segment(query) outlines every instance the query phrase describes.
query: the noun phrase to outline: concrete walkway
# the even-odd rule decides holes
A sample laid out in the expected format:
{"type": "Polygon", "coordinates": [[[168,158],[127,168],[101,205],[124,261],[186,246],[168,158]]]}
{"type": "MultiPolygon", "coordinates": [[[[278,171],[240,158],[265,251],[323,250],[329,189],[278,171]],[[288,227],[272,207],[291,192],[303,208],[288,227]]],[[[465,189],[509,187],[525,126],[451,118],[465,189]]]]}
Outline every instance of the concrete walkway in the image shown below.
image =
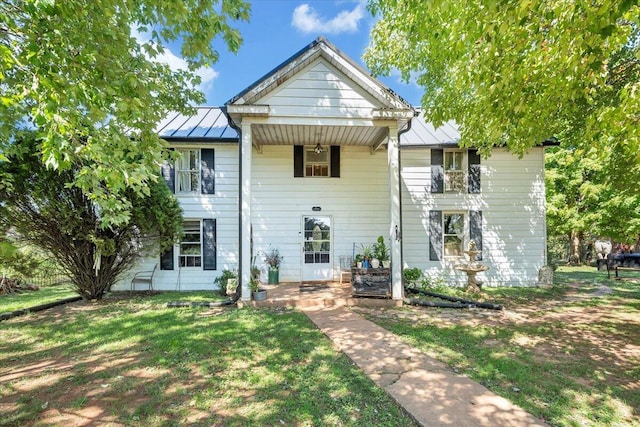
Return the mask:
{"type": "Polygon", "coordinates": [[[404,343],[396,336],[343,306],[330,307],[310,307],[302,309],[318,327],[379,386],[383,388],[423,426],[546,426],[546,424],[477,383],[453,372],[446,365],[427,356],[418,350],[404,343]]]}

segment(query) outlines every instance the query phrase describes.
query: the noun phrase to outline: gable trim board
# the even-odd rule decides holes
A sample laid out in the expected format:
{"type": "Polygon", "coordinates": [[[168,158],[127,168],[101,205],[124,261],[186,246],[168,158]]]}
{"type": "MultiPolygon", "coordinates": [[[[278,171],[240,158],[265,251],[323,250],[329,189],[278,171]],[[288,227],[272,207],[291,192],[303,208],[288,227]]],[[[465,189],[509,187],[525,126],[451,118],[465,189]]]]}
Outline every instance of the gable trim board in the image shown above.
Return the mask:
{"type": "MultiPolygon", "coordinates": [[[[213,289],[213,281],[226,269],[240,271],[244,299],[249,299],[248,284],[252,247],[254,256],[273,248],[278,248],[285,259],[280,272],[281,281],[299,281],[301,277],[301,220],[308,215],[332,217],[331,262],[329,274],[338,277],[340,256],[352,256],[354,245],[373,243],[380,234],[386,237],[394,252],[394,298],[401,298],[402,268],[419,267],[429,275],[443,277],[450,283],[463,283],[464,278],[453,267],[455,261],[443,256],[442,213],[465,213],[464,249],[472,238],[481,250],[482,261],[491,268],[481,275],[486,284],[535,285],[538,269],[545,264],[544,148],[536,148],[519,160],[498,146],[489,158],[481,159],[476,150],[460,148],[458,127],[449,122],[437,129],[415,115],[417,111],[320,37],[235,97],[222,108],[200,107],[194,116],[171,115],[159,127],[159,134],[168,140],[173,150],[185,148],[201,150],[200,192],[176,194],[187,218],[200,219],[202,234],[202,268],[181,269],[175,264],[179,259],[179,245],[162,254],[156,289],[213,289]],[[305,148],[319,144],[330,153],[330,176],[303,180],[305,148]],[[464,186],[446,189],[445,153],[452,150],[464,153],[464,163],[452,170],[465,176],[464,186]],[[322,95],[323,79],[341,89],[322,95]],[[297,109],[295,117],[281,108],[284,104],[297,109]],[[340,108],[315,108],[315,103],[340,108]],[[343,116],[335,113],[345,106],[343,116]]],[[[161,165],[162,178],[175,193],[179,177],[170,162],[161,165]]],[[[158,257],[143,262],[158,263],[158,257]]]]}

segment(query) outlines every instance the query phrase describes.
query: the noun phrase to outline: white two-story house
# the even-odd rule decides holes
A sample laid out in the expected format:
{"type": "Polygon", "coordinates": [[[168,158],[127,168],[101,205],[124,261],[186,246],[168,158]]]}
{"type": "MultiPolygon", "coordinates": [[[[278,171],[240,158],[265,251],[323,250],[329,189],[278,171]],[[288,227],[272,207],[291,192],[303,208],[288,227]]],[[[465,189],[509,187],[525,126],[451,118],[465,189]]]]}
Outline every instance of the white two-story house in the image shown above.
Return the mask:
{"type": "MultiPolygon", "coordinates": [[[[215,289],[214,280],[226,269],[239,271],[243,299],[249,299],[249,281],[252,262],[262,268],[262,253],[276,247],[285,259],[280,269],[280,281],[291,282],[335,280],[340,272],[340,257],[352,257],[362,244],[372,244],[382,234],[391,252],[392,299],[402,298],[402,268],[417,267],[452,284],[464,284],[467,276],[454,268],[472,238],[481,250],[481,261],[491,268],[479,277],[487,285],[536,285],[539,269],[546,264],[544,149],[542,144],[520,158],[499,147],[487,158],[481,158],[475,150],[458,147],[458,130],[453,124],[434,129],[415,109],[324,39],[318,38],[221,107],[201,107],[195,116],[170,115],[158,127],[158,133],[183,155],[175,164],[166,164],[161,172],[183,207],[185,239],[158,259],[144,260],[139,269],[159,268],[154,277],[154,288],[164,290],[215,289]]],[[[128,277],[117,288],[129,289],[128,277]]]]}

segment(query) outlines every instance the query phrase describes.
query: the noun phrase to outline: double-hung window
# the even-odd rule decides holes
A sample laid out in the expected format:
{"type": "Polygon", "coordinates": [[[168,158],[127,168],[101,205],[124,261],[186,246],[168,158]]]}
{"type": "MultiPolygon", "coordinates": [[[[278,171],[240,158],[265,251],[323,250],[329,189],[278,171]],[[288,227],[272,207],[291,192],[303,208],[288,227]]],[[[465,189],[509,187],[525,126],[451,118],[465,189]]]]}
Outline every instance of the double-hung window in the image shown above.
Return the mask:
{"type": "Polygon", "coordinates": [[[340,146],[311,146],[295,145],[293,148],[293,160],[294,172],[293,176],[297,178],[313,177],[332,178],[340,178],[340,163],[341,153],[340,146]]]}
{"type": "Polygon", "coordinates": [[[329,151],[326,149],[321,150],[311,147],[305,147],[305,177],[330,177],[330,164],[329,151]]]}
{"type": "Polygon", "coordinates": [[[200,192],[200,149],[179,149],[181,155],[177,163],[178,181],[178,192],[186,193],[187,192],[200,192]]]}
{"type": "Polygon", "coordinates": [[[183,225],[184,235],[180,245],[179,263],[180,267],[200,267],[202,264],[202,245],[201,226],[200,221],[185,221],[183,225]]]}
{"type": "Polygon", "coordinates": [[[444,150],[444,176],[445,192],[461,192],[465,191],[465,186],[466,182],[465,177],[465,170],[463,165],[464,157],[463,151],[457,150],[444,150]]]}
{"type": "Polygon", "coordinates": [[[444,257],[457,257],[463,255],[463,249],[465,233],[465,227],[464,214],[460,213],[443,213],[443,237],[444,257]]]}
{"type": "Polygon", "coordinates": [[[483,234],[483,218],[482,211],[476,210],[471,210],[463,212],[444,212],[440,210],[433,210],[429,212],[429,257],[430,261],[440,261],[448,259],[454,259],[464,255],[464,251],[469,244],[470,240],[473,240],[477,249],[481,252],[477,255],[476,260],[482,260],[483,234]]]}
{"type": "Polygon", "coordinates": [[[161,270],[174,270],[175,261],[177,258],[178,268],[200,268],[203,270],[216,270],[217,266],[216,219],[210,218],[205,218],[201,220],[195,219],[185,220],[183,224],[183,237],[178,245],[173,246],[161,254],[160,261],[160,266],[161,270]],[[177,252],[177,257],[174,259],[175,252],[177,252]]]}
{"type": "Polygon", "coordinates": [[[481,159],[476,149],[462,150],[457,148],[447,149],[438,149],[430,149],[431,159],[431,180],[430,191],[433,193],[481,193],[481,159]]]}

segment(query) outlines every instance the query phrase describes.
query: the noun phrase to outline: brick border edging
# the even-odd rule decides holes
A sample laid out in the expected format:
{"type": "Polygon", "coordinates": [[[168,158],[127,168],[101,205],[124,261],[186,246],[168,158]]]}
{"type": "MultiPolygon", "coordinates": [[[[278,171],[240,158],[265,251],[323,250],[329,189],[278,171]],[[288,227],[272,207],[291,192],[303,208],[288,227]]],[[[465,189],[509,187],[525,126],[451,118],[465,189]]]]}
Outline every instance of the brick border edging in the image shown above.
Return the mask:
{"type": "Polygon", "coordinates": [[[24,309],[17,310],[10,312],[0,313],[0,321],[6,320],[26,314],[32,312],[36,312],[51,308],[56,306],[78,301],[83,299],[81,296],[67,298],[49,303],[39,305],[31,307],[24,309]]]}

